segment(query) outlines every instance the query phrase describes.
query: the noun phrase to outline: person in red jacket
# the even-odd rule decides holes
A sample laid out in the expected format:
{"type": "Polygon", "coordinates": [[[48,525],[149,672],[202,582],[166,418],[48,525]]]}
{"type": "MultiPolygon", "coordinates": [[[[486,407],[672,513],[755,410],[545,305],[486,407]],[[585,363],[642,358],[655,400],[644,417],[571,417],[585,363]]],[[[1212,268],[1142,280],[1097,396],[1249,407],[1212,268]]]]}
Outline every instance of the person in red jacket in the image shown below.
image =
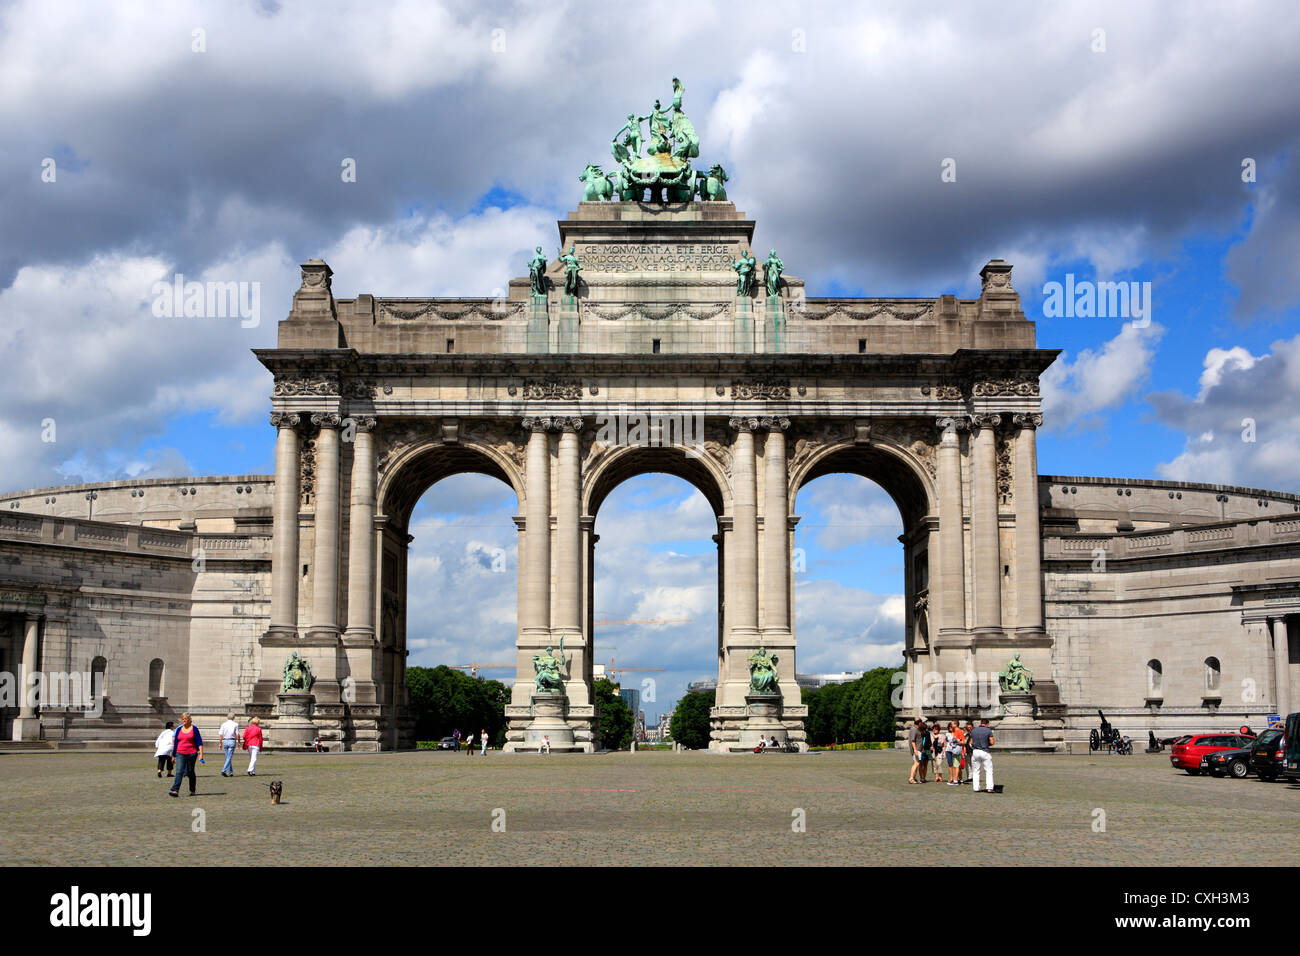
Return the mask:
{"type": "Polygon", "coordinates": [[[243,748],[249,752],[250,760],[247,773],[250,776],[256,776],[255,769],[259,752],[263,745],[263,736],[259,718],[253,717],[249,721],[243,732],[242,739],[243,748]]]}

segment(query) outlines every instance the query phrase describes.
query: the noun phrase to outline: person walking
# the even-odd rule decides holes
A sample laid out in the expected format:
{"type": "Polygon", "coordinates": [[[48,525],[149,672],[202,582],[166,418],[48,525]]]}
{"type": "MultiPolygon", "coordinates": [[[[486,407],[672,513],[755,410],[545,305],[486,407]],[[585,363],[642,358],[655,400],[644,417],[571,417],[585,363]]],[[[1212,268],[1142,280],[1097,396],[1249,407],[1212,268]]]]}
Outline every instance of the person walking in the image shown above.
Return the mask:
{"type": "Polygon", "coordinates": [[[933,755],[932,746],[933,742],[928,723],[922,721],[919,728],[921,736],[921,755],[920,768],[917,781],[922,784],[928,781],[929,766],[933,755]]]}
{"type": "Polygon", "coordinates": [[[480,731],[481,746],[480,755],[485,755],[488,744],[488,734],[485,728],[480,731]]]}
{"type": "Polygon", "coordinates": [[[987,778],[987,788],[985,792],[994,793],[993,764],[991,754],[991,749],[995,742],[988,718],[982,718],[979,727],[975,728],[972,734],[972,765],[971,776],[974,792],[980,792],[981,767],[985,769],[987,778]]]}
{"type": "Polygon", "coordinates": [[[219,736],[225,759],[221,773],[222,777],[233,777],[233,758],[239,737],[239,728],[233,713],[228,713],[226,719],[219,727],[219,736]]]}
{"type": "Polygon", "coordinates": [[[244,749],[249,752],[249,762],[247,776],[256,776],[255,769],[259,752],[263,745],[263,734],[260,725],[260,718],[252,717],[243,733],[242,740],[244,749]]]}
{"type": "Polygon", "coordinates": [[[169,795],[174,798],[178,797],[182,778],[188,778],[190,797],[196,796],[196,762],[203,760],[203,742],[198,727],[193,725],[190,713],[182,713],[181,724],[174,732],[175,776],[169,795]]]}
{"type": "Polygon", "coordinates": [[[972,738],[974,727],[973,722],[967,721],[964,730],[963,751],[962,768],[963,776],[958,779],[967,780],[970,778],[972,753],[972,738]]]}
{"type": "Polygon", "coordinates": [[[913,784],[920,782],[916,778],[921,765],[921,760],[922,722],[921,718],[916,718],[907,733],[907,739],[912,765],[908,783],[913,784]]]}
{"type": "Polygon", "coordinates": [[[454,746],[454,750],[459,751],[461,743],[461,733],[457,727],[453,732],[454,746]]]}
{"type": "Polygon", "coordinates": [[[158,736],[155,743],[155,755],[157,759],[157,777],[162,778],[165,772],[169,775],[173,772],[174,764],[174,754],[175,738],[173,721],[167,721],[165,727],[158,736]]]}
{"type": "Polygon", "coordinates": [[[475,738],[472,732],[467,735],[465,742],[467,756],[472,756],[474,749],[474,740],[475,738]]]}
{"type": "Polygon", "coordinates": [[[947,737],[940,723],[936,721],[932,728],[932,736],[933,760],[935,777],[933,782],[944,782],[944,767],[947,749],[947,737]]]}

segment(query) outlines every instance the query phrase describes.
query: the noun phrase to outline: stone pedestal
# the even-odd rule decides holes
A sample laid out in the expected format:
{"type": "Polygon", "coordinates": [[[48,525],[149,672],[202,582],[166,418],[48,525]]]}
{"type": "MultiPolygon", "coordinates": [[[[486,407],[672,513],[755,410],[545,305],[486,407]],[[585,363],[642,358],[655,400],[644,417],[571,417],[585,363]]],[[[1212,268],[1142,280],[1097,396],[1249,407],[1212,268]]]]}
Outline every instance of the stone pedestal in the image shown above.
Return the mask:
{"type": "Polygon", "coordinates": [[[12,741],[34,741],[40,738],[40,718],[36,716],[20,716],[14,718],[12,722],[12,741]]]}
{"type": "Polygon", "coordinates": [[[748,297],[738,296],[735,301],[733,332],[733,352],[740,354],[749,354],[755,352],[755,331],[751,303],[748,297]]]}
{"type": "Polygon", "coordinates": [[[317,728],[311,719],[314,708],[314,695],[309,692],[278,693],[277,718],[268,733],[268,743],[277,747],[293,748],[310,746],[317,733],[317,728]]]}
{"type": "Polygon", "coordinates": [[[532,717],[524,729],[523,740],[515,743],[509,749],[515,752],[541,752],[544,737],[549,737],[551,752],[567,752],[590,751],[591,745],[577,742],[572,728],[567,720],[567,699],[560,693],[534,692],[531,701],[532,717]]]}
{"type": "Polygon", "coordinates": [[[788,738],[788,732],[781,720],[782,708],[782,699],[778,694],[746,694],[746,716],[736,743],[729,748],[733,752],[752,751],[760,741],[769,741],[774,736],[780,745],[784,745],[788,738]]]}
{"type": "Polygon", "coordinates": [[[548,305],[546,297],[534,296],[529,299],[528,323],[526,331],[526,352],[545,354],[550,351],[550,335],[548,305]]]}
{"type": "Polygon", "coordinates": [[[1015,751],[1050,752],[1055,748],[1045,742],[1043,728],[1037,719],[1037,705],[1035,696],[1031,693],[1001,693],[999,698],[1004,715],[994,728],[995,750],[1004,751],[1015,751]]]}

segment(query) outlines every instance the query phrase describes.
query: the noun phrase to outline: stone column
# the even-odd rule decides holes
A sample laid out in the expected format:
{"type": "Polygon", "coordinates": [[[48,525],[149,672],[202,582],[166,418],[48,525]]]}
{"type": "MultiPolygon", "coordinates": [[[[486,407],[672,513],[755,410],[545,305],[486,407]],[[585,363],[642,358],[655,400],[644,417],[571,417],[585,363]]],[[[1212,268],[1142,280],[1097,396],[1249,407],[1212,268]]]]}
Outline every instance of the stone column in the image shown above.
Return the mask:
{"type": "Polygon", "coordinates": [[[1001,632],[1001,561],[999,543],[996,461],[996,429],[1002,417],[994,413],[974,416],[972,431],[973,443],[972,456],[971,501],[972,555],[974,590],[974,630],[985,633],[1001,632]]]}
{"type": "Polygon", "coordinates": [[[269,631],[292,637],[297,637],[299,538],[298,518],[300,499],[300,460],[298,427],[301,417],[296,413],[272,412],[271,424],[277,428],[275,485],[273,504],[273,532],[272,536],[273,568],[269,631]]]}
{"type": "Polygon", "coordinates": [[[1036,450],[1036,429],[1043,422],[1040,414],[1013,414],[1013,422],[1019,429],[1015,442],[1014,491],[1016,514],[1015,538],[1016,568],[1017,628],[1022,633],[1042,633],[1044,628],[1041,559],[1041,541],[1036,450]]]}
{"type": "Polygon", "coordinates": [[[584,423],[580,417],[558,419],[561,431],[558,441],[555,557],[556,599],[554,628],[580,640],[583,632],[580,601],[582,577],[581,538],[581,493],[579,433],[584,423]]]}
{"type": "Polygon", "coordinates": [[[773,418],[762,421],[768,430],[764,453],[764,521],[763,554],[764,559],[763,592],[765,610],[763,631],[788,636],[791,631],[789,615],[790,557],[789,507],[785,436],[784,431],[790,424],[787,418],[773,418]]]}
{"type": "Polygon", "coordinates": [[[522,631],[540,641],[549,640],[550,610],[551,537],[550,532],[550,465],[549,442],[546,430],[552,422],[546,418],[528,418],[523,420],[523,427],[530,431],[526,454],[525,494],[525,549],[519,618],[522,631]]]}
{"type": "Polygon", "coordinates": [[[757,600],[758,576],[758,546],[754,430],[759,426],[756,419],[731,418],[728,422],[737,433],[733,448],[733,521],[730,574],[732,581],[728,613],[732,633],[746,633],[756,636],[758,629],[757,600]]]}
{"type": "Polygon", "coordinates": [[[1276,711],[1284,720],[1291,711],[1291,703],[1289,671],[1289,651],[1288,632],[1286,618],[1280,617],[1272,620],[1275,679],[1276,692],[1275,697],[1276,711]]]}
{"type": "Polygon", "coordinates": [[[349,551],[347,621],[347,635],[373,638],[375,631],[373,618],[375,573],[374,566],[374,528],[376,471],[373,431],[376,425],[376,418],[356,415],[353,419],[355,428],[349,521],[349,551]]]}
{"type": "Polygon", "coordinates": [[[938,634],[960,633],[966,630],[961,453],[958,432],[968,427],[968,420],[963,417],[939,418],[936,423],[941,432],[937,466],[940,503],[939,526],[939,581],[931,581],[931,593],[937,592],[940,599],[930,603],[938,608],[938,630],[931,629],[931,639],[938,634]]]}
{"type": "Polygon", "coordinates": [[[319,426],[315,455],[316,479],[314,531],[315,537],[313,580],[312,618],[309,634],[338,634],[339,521],[340,513],[339,438],[340,416],[335,413],[314,413],[311,417],[312,423],[319,426]]]}
{"type": "MultiPolygon", "coordinates": [[[[20,679],[18,683],[19,703],[19,716],[13,721],[12,734],[14,740],[39,740],[39,720],[36,706],[31,693],[32,677],[39,668],[39,648],[40,616],[36,614],[29,614],[25,617],[20,679]]],[[[91,687],[89,692],[94,694],[95,688],[91,687]]]]}

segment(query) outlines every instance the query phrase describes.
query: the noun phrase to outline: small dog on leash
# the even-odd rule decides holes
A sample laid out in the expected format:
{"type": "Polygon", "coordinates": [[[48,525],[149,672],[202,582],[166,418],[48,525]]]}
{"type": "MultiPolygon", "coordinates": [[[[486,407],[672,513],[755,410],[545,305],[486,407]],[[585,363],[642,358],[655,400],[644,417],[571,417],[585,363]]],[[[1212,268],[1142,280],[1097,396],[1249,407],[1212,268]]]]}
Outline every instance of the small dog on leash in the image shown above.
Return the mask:
{"type": "Polygon", "coordinates": [[[268,785],[271,797],[271,801],[272,805],[279,805],[281,802],[283,787],[282,781],[278,780],[274,780],[268,785]]]}

